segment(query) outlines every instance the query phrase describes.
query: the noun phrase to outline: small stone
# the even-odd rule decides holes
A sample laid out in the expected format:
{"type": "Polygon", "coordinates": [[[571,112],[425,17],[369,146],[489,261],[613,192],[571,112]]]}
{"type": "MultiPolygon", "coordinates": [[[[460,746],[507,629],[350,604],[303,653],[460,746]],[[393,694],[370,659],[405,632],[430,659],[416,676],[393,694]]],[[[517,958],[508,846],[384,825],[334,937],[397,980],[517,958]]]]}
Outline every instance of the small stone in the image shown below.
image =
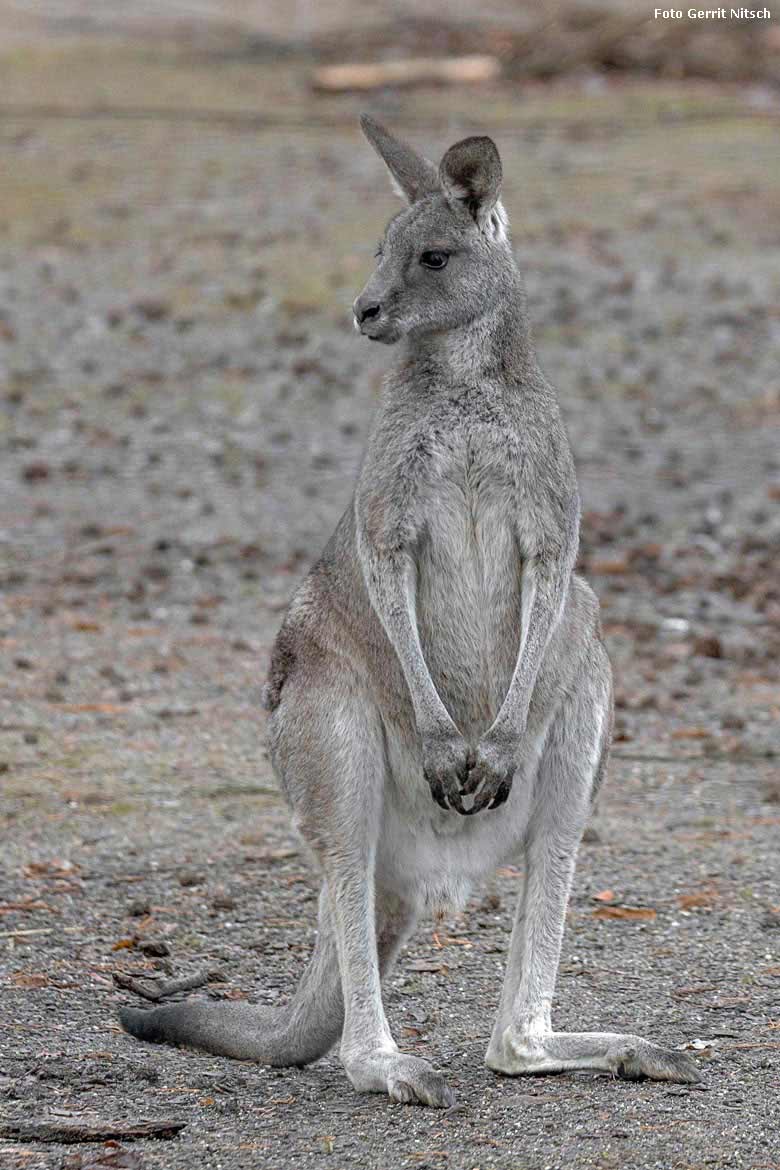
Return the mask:
{"type": "Polygon", "coordinates": [[[216,910],[234,910],[237,904],[236,899],[226,894],[215,895],[212,901],[212,907],[216,910]]]}
{"type": "Polygon", "coordinates": [[[165,941],[149,939],[143,941],[138,944],[138,949],[144,954],[150,957],[160,957],[170,955],[170,948],[165,941]]]}
{"type": "Polygon", "coordinates": [[[762,785],[762,797],[765,802],[772,804],[780,804],[780,777],[773,777],[766,780],[762,785]]]}
{"type": "Polygon", "coordinates": [[[128,917],[145,917],[151,913],[151,905],[148,900],[142,899],[136,899],[129,904],[127,910],[128,917]]]}
{"type": "Polygon", "coordinates": [[[35,461],[25,465],[22,471],[22,478],[29,483],[40,482],[49,478],[50,472],[50,466],[46,462],[40,461],[35,461]]]}
{"type": "Polygon", "coordinates": [[[194,887],[203,884],[205,876],[195,871],[185,870],[180,873],[178,877],[179,884],[185,888],[194,887]]]}
{"type": "Polygon", "coordinates": [[[149,297],[138,300],[133,306],[135,312],[149,322],[154,322],[163,320],[170,314],[170,305],[163,300],[149,297]]]}
{"type": "Polygon", "coordinates": [[[715,659],[719,659],[723,657],[722,645],[720,639],[715,634],[708,634],[697,637],[694,641],[693,648],[695,654],[704,657],[715,659]]]}

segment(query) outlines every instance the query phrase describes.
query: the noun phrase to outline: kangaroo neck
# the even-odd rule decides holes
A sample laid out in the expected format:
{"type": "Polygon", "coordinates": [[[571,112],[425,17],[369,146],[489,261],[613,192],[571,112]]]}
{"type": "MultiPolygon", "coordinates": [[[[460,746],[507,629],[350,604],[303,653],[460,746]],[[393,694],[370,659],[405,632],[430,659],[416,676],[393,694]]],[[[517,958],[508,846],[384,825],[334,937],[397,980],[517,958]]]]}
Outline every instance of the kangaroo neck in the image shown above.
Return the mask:
{"type": "Polygon", "coordinates": [[[456,328],[409,337],[403,364],[408,373],[417,373],[457,386],[480,384],[486,380],[513,381],[523,375],[535,362],[523,291],[519,284],[514,287],[484,314],[456,328]]]}

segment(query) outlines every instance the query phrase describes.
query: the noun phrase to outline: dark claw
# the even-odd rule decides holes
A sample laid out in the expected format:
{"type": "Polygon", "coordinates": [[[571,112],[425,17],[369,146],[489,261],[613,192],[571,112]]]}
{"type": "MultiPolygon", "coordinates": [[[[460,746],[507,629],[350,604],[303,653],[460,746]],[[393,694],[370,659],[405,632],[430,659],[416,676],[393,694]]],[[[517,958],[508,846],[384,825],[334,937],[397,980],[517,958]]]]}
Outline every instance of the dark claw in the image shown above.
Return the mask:
{"type": "Polygon", "coordinates": [[[468,815],[468,811],[464,806],[460,795],[457,791],[451,790],[448,794],[451,807],[461,815],[468,815]]]}
{"type": "Polygon", "coordinates": [[[511,791],[512,783],[512,776],[510,775],[502,782],[489,806],[490,810],[498,807],[506,801],[511,791]]]}
{"type": "Polygon", "coordinates": [[[489,804],[492,798],[492,793],[490,789],[483,789],[478,793],[470,810],[471,814],[474,814],[483,811],[489,804]]]}
{"type": "Polygon", "coordinates": [[[469,755],[457,773],[456,778],[460,794],[466,794],[470,770],[473,765],[471,761],[471,753],[469,755]]]}
{"type": "Polygon", "coordinates": [[[506,801],[511,790],[514,772],[509,772],[496,787],[488,783],[477,795],[471,810],[472,813],[480,812],[487,808],[493,809],[498,807],[506,801]]]}
{"type": "Polygon", "coordinates": [[[432,796],[435,802],[446,811],[450,811],[446,801],[441,783],[438,781],[432,781],[426,772],[425,778],[429,784],[432,796]]]}
{"type": "Polygon", "coordinates": [[[478,773],[473,769],[468,772],[466,777],[460,787],[460,791],[462,795],[472,795],[479,786],[480,781],[478,773]]]}

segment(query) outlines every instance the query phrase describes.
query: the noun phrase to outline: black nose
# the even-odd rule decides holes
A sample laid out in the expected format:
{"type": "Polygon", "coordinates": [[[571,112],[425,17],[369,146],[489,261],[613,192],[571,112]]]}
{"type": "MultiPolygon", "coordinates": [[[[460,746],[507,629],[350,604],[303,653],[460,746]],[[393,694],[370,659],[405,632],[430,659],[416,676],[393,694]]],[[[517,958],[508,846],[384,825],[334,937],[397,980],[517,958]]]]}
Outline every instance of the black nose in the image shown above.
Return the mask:
{"type": "Polygon", "coordinates": [[[380,314],[381,306],[378,302],[364,306],[358,306],[356,310],[356,316],[359,324],[376,317],[380,314]]]}

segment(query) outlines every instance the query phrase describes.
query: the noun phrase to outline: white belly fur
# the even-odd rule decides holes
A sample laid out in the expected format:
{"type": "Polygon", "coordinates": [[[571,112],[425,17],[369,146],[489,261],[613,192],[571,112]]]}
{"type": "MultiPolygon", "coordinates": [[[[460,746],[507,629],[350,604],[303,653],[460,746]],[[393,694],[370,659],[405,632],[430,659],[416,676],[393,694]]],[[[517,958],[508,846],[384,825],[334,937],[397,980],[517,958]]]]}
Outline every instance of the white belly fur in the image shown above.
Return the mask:
{"type": "Polygon", "coordinates": [[[376,869],[378,883],[416,904],[421,911],[462,908],[472,887],[494,871],[497,866],[517,860],[531,809],[538,765],[547,730],[541,727],[535,741],[523,743],[523,753],[508,800],[496,810],[485,810],[475,817],[464,817],[453,810],[443,811],[433,800],[423,774],[418,745],[390,732],[386,741],[389,775],[384,800],[376,869]]]}

